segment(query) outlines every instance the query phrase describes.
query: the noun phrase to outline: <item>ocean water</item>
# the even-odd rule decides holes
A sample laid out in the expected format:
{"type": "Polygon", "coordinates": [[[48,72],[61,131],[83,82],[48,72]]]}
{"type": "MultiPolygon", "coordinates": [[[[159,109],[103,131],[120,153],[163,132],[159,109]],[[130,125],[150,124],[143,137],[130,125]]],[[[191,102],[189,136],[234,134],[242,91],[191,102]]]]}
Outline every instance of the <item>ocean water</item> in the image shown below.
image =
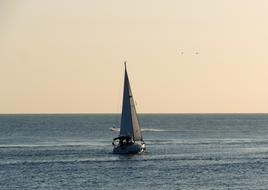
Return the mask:
{"type": "Polygon", "coordinates": [[[145,153],[138,155],[113,155],[111,142],[118,132],[109,130],[111,127],[119,125],[120,114],[91,114],[41,115],[0,115],[0,189],[42,189],[46,190],[51,189],[74,189],[78,190],[91,189],[107,189],[111,190],[120,189],[166,189],[215,189],[219,190],[228,189],[268,189],[268,114],[143,114],[139,115],[145,141],[147,145],[147,149],[145,153]]]}

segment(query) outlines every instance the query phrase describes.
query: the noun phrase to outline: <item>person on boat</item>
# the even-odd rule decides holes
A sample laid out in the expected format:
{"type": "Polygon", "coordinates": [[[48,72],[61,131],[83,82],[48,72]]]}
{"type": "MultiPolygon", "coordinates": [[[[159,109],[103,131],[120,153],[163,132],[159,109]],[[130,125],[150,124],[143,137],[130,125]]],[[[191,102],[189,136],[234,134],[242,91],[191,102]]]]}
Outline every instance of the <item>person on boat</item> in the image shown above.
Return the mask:
{"type": "Polygon", "coordinates": [[[129,142],[129,138],[126,138],[126,143],[128,146],[129,142]]]}
{"type": "Polygon", "coordinates": [[[124,145],[123,139],[119,139],[119,145],[122,146],[124,145]]]}
{"type": "Polygon", "coordinates": [[[129,145],[133,143],[131,138],[129,137],[127,137],[126,140],[126,144],[129,145]]]}

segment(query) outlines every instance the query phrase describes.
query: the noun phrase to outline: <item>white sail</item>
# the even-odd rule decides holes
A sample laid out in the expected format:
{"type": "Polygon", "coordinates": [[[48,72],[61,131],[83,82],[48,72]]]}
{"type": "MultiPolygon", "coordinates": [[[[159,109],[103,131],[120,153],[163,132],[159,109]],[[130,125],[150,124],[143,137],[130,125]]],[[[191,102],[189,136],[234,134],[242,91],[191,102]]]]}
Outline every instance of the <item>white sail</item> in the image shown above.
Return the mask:
{"type": "Polygon", "coordinates": [[[135,107],[134,100],[132,94],[130,85],[127,72],[127,70],[125,67],[124,89],[123,96],[123,102],[121,119],[120,132],[120,136],[128,136],[133,137],[133,140],[138,141],[142,141],[142,136],[139,124],[135,107]]]}
{"type": "MultiPolygon", "coordinates": [[[[143,140],[142,138],[142,134],[140,128],[138,119],[137,115],[134,101],[133,96],[131,96],[130,99],[131,110],[132,120],[133,136],[134,140],[138,141],[142,141],[143,140]]],[[[132,94],[131,89],[129,84],[129,88],[130,94],[132,94]]]]}

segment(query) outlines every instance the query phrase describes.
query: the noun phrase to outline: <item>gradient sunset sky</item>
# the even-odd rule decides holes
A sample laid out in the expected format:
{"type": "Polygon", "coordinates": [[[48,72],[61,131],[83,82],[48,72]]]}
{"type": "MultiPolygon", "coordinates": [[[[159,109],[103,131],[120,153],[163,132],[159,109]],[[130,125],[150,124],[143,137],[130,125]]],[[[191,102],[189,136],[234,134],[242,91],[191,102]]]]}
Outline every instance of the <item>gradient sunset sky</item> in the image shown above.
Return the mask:
{"type": "Polygon", "coordinates": [[[268,1],[264,0],[91,0],[23,0],[0,0],[0,113],[119,113],[121,109],[123,89],[124,60],[128,61],[127,66],[138,113],[241,113],[268,112],[268,1]]]}

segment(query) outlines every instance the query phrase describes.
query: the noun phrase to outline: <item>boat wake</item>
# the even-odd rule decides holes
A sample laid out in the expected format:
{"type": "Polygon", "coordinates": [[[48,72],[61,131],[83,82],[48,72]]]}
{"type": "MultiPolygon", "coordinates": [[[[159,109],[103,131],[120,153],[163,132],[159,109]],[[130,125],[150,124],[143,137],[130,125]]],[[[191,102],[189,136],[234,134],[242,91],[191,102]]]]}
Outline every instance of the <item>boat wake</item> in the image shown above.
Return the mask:
{"type": "Polygon", "coordinates": [[[120,128],[113,127],[109,129],[112,131],[120,131],[120,128]]]}
{"type": "MultiPolygon", "coordinates": [[[[141,129],[142,132],[147,132],[145,131],[152,132],[166,132],[177,131],[175,130],[168,130],[160,129],[148,128],[144,128],[146,129],[141,129]]],[[[113,127],[109,129],[112,131],[119,132],[120,130],[120,128],[113,127]]]]}
{"type": "Polygon", "coordinates": [[[170,130],[159,129],[147,128],[144,129],[140,129],[143,131],[157,132],[165,132],[166,130],[166,132],[170,130]]]}

